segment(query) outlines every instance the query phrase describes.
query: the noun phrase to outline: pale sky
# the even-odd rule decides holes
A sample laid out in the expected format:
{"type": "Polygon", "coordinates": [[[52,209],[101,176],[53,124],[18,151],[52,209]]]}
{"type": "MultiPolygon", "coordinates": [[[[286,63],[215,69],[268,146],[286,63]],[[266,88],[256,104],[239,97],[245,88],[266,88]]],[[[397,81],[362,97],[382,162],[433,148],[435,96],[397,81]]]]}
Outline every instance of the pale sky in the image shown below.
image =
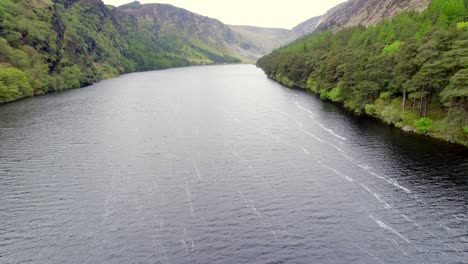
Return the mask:
{"type": "MultiPolygon", "coordinates": [[[[218,19],[226,24],[241,25],[248,25],[264,27],[276,27],[289,29],[306,20],[315,16],[322,15],[329,9],[340,3],[345,2],[345,0],[271,0],[138,0],[142,3],[166,3],[183,8],[198,14],[218,19]]],[[[102,0],[107,4],[117,6],[131,2],[134,0],[102,0]]]]}

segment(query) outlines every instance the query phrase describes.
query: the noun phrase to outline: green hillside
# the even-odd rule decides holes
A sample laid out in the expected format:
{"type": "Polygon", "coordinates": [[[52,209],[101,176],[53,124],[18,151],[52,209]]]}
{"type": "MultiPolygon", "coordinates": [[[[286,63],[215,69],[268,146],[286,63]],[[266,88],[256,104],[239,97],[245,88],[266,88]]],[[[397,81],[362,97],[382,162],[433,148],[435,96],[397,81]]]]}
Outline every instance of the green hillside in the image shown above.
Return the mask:
{"type": "Polygon", "coordinates": [[[270,77],[287,86],[297,86],[312,90],[324,99],[344,104],[345,107],[358,114],[368,114],[400,127],[463,144],[468,145],[468,0],[433,0],[429,8],[423,13],[404,11],[392,19],[387,19],[374,26],[367,27],[359,26],[345,28],[339,31],[322,31],[305,37],[260,59],[258,64],[270,77]]]}
{"type": "MultiPolygon", "coordinates": [[[[196,36],[188,36],[165,30],[166,21],[165,17],[149,17],[125,12],[125,9],[136,9],[147,6],[135,2],[120,8],[104,5],[101,0],[1,0],[0,5],[0,103],[12,101],[22,98],[56,91],[85,86],[102,79],[113,77],[125,72],[141,71],[200,64],[227,63],[241,62],[240,56],[215,41],[213,46],[196,36]]],[[[184,10],[171,7],[172,12],[176,11],[190,18],[199,16],[184,10]]],[[[232,40],[226,40],[226,43],[233,43],[246,44],[232,36],[232,40]]],[[[206,31],[213,31],[207,17],[206,31]]],[[[191,30],[186,25],[184,30],[191,30]]]]}

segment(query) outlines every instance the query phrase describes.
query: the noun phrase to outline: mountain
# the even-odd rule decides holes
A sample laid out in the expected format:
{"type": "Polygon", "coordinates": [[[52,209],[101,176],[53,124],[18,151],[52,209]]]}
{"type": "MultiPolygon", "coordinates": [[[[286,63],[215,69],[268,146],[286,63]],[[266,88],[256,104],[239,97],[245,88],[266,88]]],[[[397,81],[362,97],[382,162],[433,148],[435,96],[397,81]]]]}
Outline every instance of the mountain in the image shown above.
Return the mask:
{"type": "Polygon", "coordinates": [[[173,6],[157,4],[143,5],[137,2],[118,7],[106,5],[100,0],[0,0],[0,103],[12,101],[22,98],[66,89],[82,87],[103,79],[113,77],[123,73],[192,65],[220,63],[234,63],[244,61],[253,61],[261,55],[261,48],[217,20],[201,16],[173,6]]]}
{"type": "Polygon", "coordinates": [[[316,26],[316,30],[331,29],[335,30],[350,26],[361,25],[367,26],[372,25],[386,18],[390,18],[402,11],[408,10],[412,10],[420,12],[427,8],[431,0],[350,0],[331,9],[324,14],[316,26]]]}
{"type": "Polygon", "coordinates": [[[300,37],[308,34],[313,32],[316,28],[320,21],[320,17],[315,17],[303,22],[290,30],[281,28],[265,28],[261,27],[249,26],[229,25],[230,28],[251,42],[257,47],[260,47],[260,55],[256,59],[260,58],[261,56],[265,55],[282,46],[292,42],[300,37]]]}
{"type": "MultiPolygon", "coordinates": [[[[196,14],[181,8],[166,4],[146,4],[142,5],[136,2],[118,7],[122,12],[131,16],[136,17],[139,22],[144,21],[152,27],[159,37],[175,37],[182,38],[187,41],[189,45],[195,48],[204,49],[216,54],[222,55],[225,54],[235,57],[239,57],[244,61],[255,61],[261,54],[260,49],[247,39],[240,35],[218,20],[196,14]]],[[[209,60],[199,61],[209,63],[209,60]]]]}

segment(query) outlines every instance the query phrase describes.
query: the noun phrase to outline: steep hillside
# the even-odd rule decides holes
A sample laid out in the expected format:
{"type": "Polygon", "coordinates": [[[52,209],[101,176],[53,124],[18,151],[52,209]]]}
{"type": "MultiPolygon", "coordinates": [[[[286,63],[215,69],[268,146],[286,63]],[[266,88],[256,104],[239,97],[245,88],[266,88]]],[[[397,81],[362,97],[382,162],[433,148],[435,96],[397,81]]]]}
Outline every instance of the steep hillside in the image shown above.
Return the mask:
{"type": "Polygon", "coordinates": [[[296,41],[260,59],[257,63],[270,77],[287,86],[295,86],[310,90],[320,95],[322,99],[340,103],[357,114],[365,114],[376,117],[388,123],[408,130],[431,135],[468,146],[468,0],[432,0],[430,6],[422,13],[411,11],[402,12],[391,19],[386,19],[373,26],[366,27],[362,26],[347,27],[340,30],[329,30],[317,32],[296,41]]]}
{"type": "Polygon", "coordinates": [[[412,10],[420,12],[427,8],[431,0],[350,0],[333,8],[323,15],[316,26],[316,30],[331,29],[339,29],[350,26],[361,25],[367,26],[372,25],[386,18],[390,18],[394,16],[398,13],[405,10],[412,10]]]}
{"type": "MultiPolygon", "coordinates": [[[[165,38],[183,38],[191,46],[196,49],[206,50],[218,55],[222,56],[226,54],[235,57],[240,57],[245,61],[254,61],[261,55],[260,48],[255,46],[252,42],[246,39],[232,30],[227,26],[218,20],[196,14],[189,11],[166,4],[149,4],[139,5],[137,1],[128,5],[120,6],[119,9],[124,13],[137,18],[138,22],[152,28],[154,32],[160,37],[165,38]]],[[[199,61],[209,63],[209,60],[205,61],[201,60],[199,61]]],[[[197,60],[197,58],[192,59],[197,60]]]]}
{"type": "Polygon", "coordinates": [[[288,43],[289,43],[295,40],[300,37],[311,33],[315,31],[321,20],[321,16],[317,16],[319,17],[314,17],[303,22],[298,25],[292,29],[290,30],[288,39],[288,43]]]}

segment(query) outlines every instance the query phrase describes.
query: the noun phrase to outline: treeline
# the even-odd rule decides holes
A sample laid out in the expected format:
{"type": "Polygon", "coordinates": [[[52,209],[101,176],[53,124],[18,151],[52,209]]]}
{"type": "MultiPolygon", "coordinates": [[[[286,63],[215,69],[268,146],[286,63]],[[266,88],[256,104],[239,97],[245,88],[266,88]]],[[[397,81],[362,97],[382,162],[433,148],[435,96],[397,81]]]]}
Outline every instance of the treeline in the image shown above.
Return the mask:
{"type": "Polygon", "coordinates": [[[403,12],[392,19],[388,19],[368,28],[361,26],[346,28],[337,32],[324,31],[304,37],[260,59],[257,64],[264,70],[269,77],[289,87],[296,86],[309,89],[318,94],[321,98],[335,102],[343,103],[345,107],[359,114],[365,113],[379,118],[388,123],[462,144],[468,145],[468,0],[433,0],[425,13],[403,12]]]}
{"type": "Polygon", "coordinates": [[[237,58],[197,46],[183,38],[174,34],[161,34],[158,30],[161,26],[157,22],[139,17],[127,15],[116,8],[104,5],[101,0],[0,0],[0,103],[16,100],[20,98],[89,85],[99,80],[115,76],[127,72],[150,70],[198,64],[241,62],[237,58]]]}

